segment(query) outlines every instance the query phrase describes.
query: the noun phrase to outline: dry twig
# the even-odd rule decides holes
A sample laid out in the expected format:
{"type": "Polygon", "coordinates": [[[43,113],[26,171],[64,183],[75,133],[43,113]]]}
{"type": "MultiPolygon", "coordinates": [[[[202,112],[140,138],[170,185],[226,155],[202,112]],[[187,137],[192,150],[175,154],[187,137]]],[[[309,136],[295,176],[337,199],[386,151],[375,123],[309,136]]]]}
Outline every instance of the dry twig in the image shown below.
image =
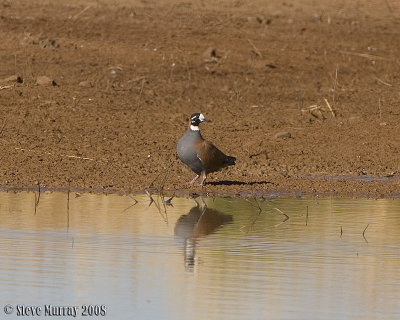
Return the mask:
{"type": "Polygon", "coordinates": [[[261,58],[262,58],[262,55],[260,51],[254,44],[251,40],[247,38],[247,40],[252,47],[253,48],[253,52],[261,58]]]}
{"type": "Polygon", "coordinates": [[[330,111],[333,117],[335,117],[335,114],[328,101],[326,98],[323,98],[328,107],[328,108],[330,111]]]}
{"type": "Polygon", "coordinates": [[[353,52],[345,51],[339,51],[340,53],[350,55],[366,58],[373,60],[377,60],[392,61],[393,59],[382,57],[374,55],[362,53],[353,52]]]}
{"type": "Polygon", "coordinates": [[[86,7],[78,13],[71,17],[72,20],[76,20],[79,16],[92,7],[91,5],[90,5],[86,7]]]}

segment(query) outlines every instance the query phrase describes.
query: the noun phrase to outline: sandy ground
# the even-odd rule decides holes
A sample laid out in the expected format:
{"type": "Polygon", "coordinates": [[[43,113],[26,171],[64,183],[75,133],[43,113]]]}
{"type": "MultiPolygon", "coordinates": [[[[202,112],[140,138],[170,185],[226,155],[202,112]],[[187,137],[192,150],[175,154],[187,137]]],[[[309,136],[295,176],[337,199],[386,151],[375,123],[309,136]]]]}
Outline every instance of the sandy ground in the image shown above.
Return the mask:
{"type": "Polygon", "coordinates": [[[400,1],[326,1],[292,0],[265,4],[261,1],[180,2],[176,1],[20,1],[2,0],[0,6],[0,185],[4,187],[30,187],[38,184],[52,188],[64,187],[135,192],[151,187],[172,191],[251,195],[275,192],[374,196],[391,196],[400,194],[400,1]],[[203,188],[185,186],[194,176],[176,157],[176,143],[187,128],[189,114],[200,111],[214,122],[202,125],[202,135],[226,153],[237,157],[237,165],[210,175],[208,184],[203,188]]]}

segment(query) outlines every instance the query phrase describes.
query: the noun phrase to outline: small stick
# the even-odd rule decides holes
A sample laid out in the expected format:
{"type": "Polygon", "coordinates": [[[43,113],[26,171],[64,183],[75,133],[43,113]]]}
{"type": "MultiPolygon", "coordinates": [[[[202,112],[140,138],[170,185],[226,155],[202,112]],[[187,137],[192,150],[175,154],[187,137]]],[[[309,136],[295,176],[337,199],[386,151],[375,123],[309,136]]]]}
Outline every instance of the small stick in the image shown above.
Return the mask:
{"type": "Polygon", "coordinates": [[[141,85],[140,91],[139,94],[139,101],[140,101],[142,94],[145,82],[144,78],[141,82],[142,82],[141,85]]]}
{"type": "Polygon", "coordinates": [[[4,121],[4,123],[1,128],[0,131],[0,136],[2,134],[4,129],[6,125],[6,121],[4,121]]]}
{"type": "Polygon", "coordinates": [[[258,48],[257,48],[251,40],[247,38],[247,40],[249,43],[253,48],[254,53],[257,55],[261,58],[262,58],[262,55],[258,48]]]}
{"type": "Polygon", "coordinates": [[[336,66],[335,78],[333,92],[333,105],[335,105],[335,96],[337,83],[338,71],[338,63],[336,66]]]}
{"type": "Polygon", "coordinates": [[[379,60],[392,61],[393,59],[382,57],[379,56],[362,53],[351,52],[347,51],[338,51],[343,54],[344,54],[357,56],[374,60],[379,60]]]}
{"type": "MultiPolygon", "coordinates": [[[[94,159],[87,157],[82,157],[73,155],[69,155],[59,154],[59,156],[63,156],[65,157],[78,159],[85,160],[89,160],[94,161],[94,159]]],[[[16,147],[13,149],[18,150],[31,152],[35,152],[41,154],[39,151],[27,149],[19,147],[16,147]]],[[[57,155],[50,152],[43,152],[43,154],[51,155],[52,156],[54,156],[57,155]]]]}
{"type": "Polygon", "coordinates": [[[71,18],[72,19],[74,20],[78,18],[78,17],[93,6],[90,5],[86,7],[78,13],[71,18]]]}
{"type": "Polygon", "coordinates": [[[364,239],[366,242],[367,243],[368,243],[367,238],[366,240],[365,233],[366,231],[369,226],[369,225],[368,223],[364,230],[362,234],[364,239]]]}
{"type": "Polygon", "coordinates": [[[387,86],[393,87],[391,86],[393,85],[386,82],[375,76],[375,79],[379,82],[387,86]]]}
{"type": "Polygon", "coordinates": [[[323,98],[329,109],[333,117],[335,117],[335,114],[330,105],[327,99],[325,98],[323,98]]]}
{"type": "Polygon", "coordinates": [[[382,115],[381,104],[381,100],[379,96],[378,103],[379,113],[380,119],[382,119],[382,115]]]}
{"type": "Polygon", "coordinates": [[[340,228],[340,238],[342,238],[343,232],[342,225],[340,228]]]}
{"type": "MultiPolygon", "coordinates": [[[[87,157],[83,157],[72,155],[65,155],[61,154],[61,156],[64,156],[70,158],[80,159],[85,160],[89,160],[94,161],[94,159],[87,157]]],[[[49,152],[48,154],[50,154],[49,152]]]]}

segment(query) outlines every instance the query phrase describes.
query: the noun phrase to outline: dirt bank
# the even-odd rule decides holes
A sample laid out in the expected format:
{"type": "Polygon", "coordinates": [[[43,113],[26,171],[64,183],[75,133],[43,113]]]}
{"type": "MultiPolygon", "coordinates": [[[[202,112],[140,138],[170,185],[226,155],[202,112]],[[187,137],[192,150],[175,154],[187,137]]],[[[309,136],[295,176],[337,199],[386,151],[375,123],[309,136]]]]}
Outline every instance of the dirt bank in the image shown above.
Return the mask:
{"type": "Polygon", "coordinates": [[[203,191],[213,193],[244,193],[277,191],[387,196],[400,193],[400,104],[400,4],[386,1],[350,4],[338,1],[335,5],[296,0],[264,5],[253,2],[249,6],[240,1],[221,2],[217,4],[173,2],[104,2],[74,1],[69,4],[51,1],[0,1],[0,116],[0,186],[32,186],[36,184],[52,187],[70,186],[74,188],[138,191],[150,186],[198,191],[198,187],[189,188],[183,184],[194,176],[176,158],[176,142],[186,129],[188,117],[192,112],[201,112],[214,122],[202,125],[203,135],[226,153],[237,157],[237,165],[212,175],[203,191]],[[386,181],[331,179],[326,176],[348,176],[353,178],[394,176],[386,181]]]}

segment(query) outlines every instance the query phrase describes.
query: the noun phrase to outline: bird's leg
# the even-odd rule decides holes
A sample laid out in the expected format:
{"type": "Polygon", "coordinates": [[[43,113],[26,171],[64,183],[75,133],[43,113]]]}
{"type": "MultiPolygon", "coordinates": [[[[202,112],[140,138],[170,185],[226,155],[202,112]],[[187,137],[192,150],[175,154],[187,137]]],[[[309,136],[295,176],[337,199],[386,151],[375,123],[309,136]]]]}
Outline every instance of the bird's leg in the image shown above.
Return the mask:
{"type": "Polygon", "coordinates": [[[199,177],[199,175],[196,175],[194,179],[187,183],[187,184],[192,185],[199,177]]]}
{"type": "Polygon", "coordinates": [[[200,184],[200,186],[204,186],[205,182],[205,181],[207,177],[205,172],[203,172],[203,178],[200,184]]]}

